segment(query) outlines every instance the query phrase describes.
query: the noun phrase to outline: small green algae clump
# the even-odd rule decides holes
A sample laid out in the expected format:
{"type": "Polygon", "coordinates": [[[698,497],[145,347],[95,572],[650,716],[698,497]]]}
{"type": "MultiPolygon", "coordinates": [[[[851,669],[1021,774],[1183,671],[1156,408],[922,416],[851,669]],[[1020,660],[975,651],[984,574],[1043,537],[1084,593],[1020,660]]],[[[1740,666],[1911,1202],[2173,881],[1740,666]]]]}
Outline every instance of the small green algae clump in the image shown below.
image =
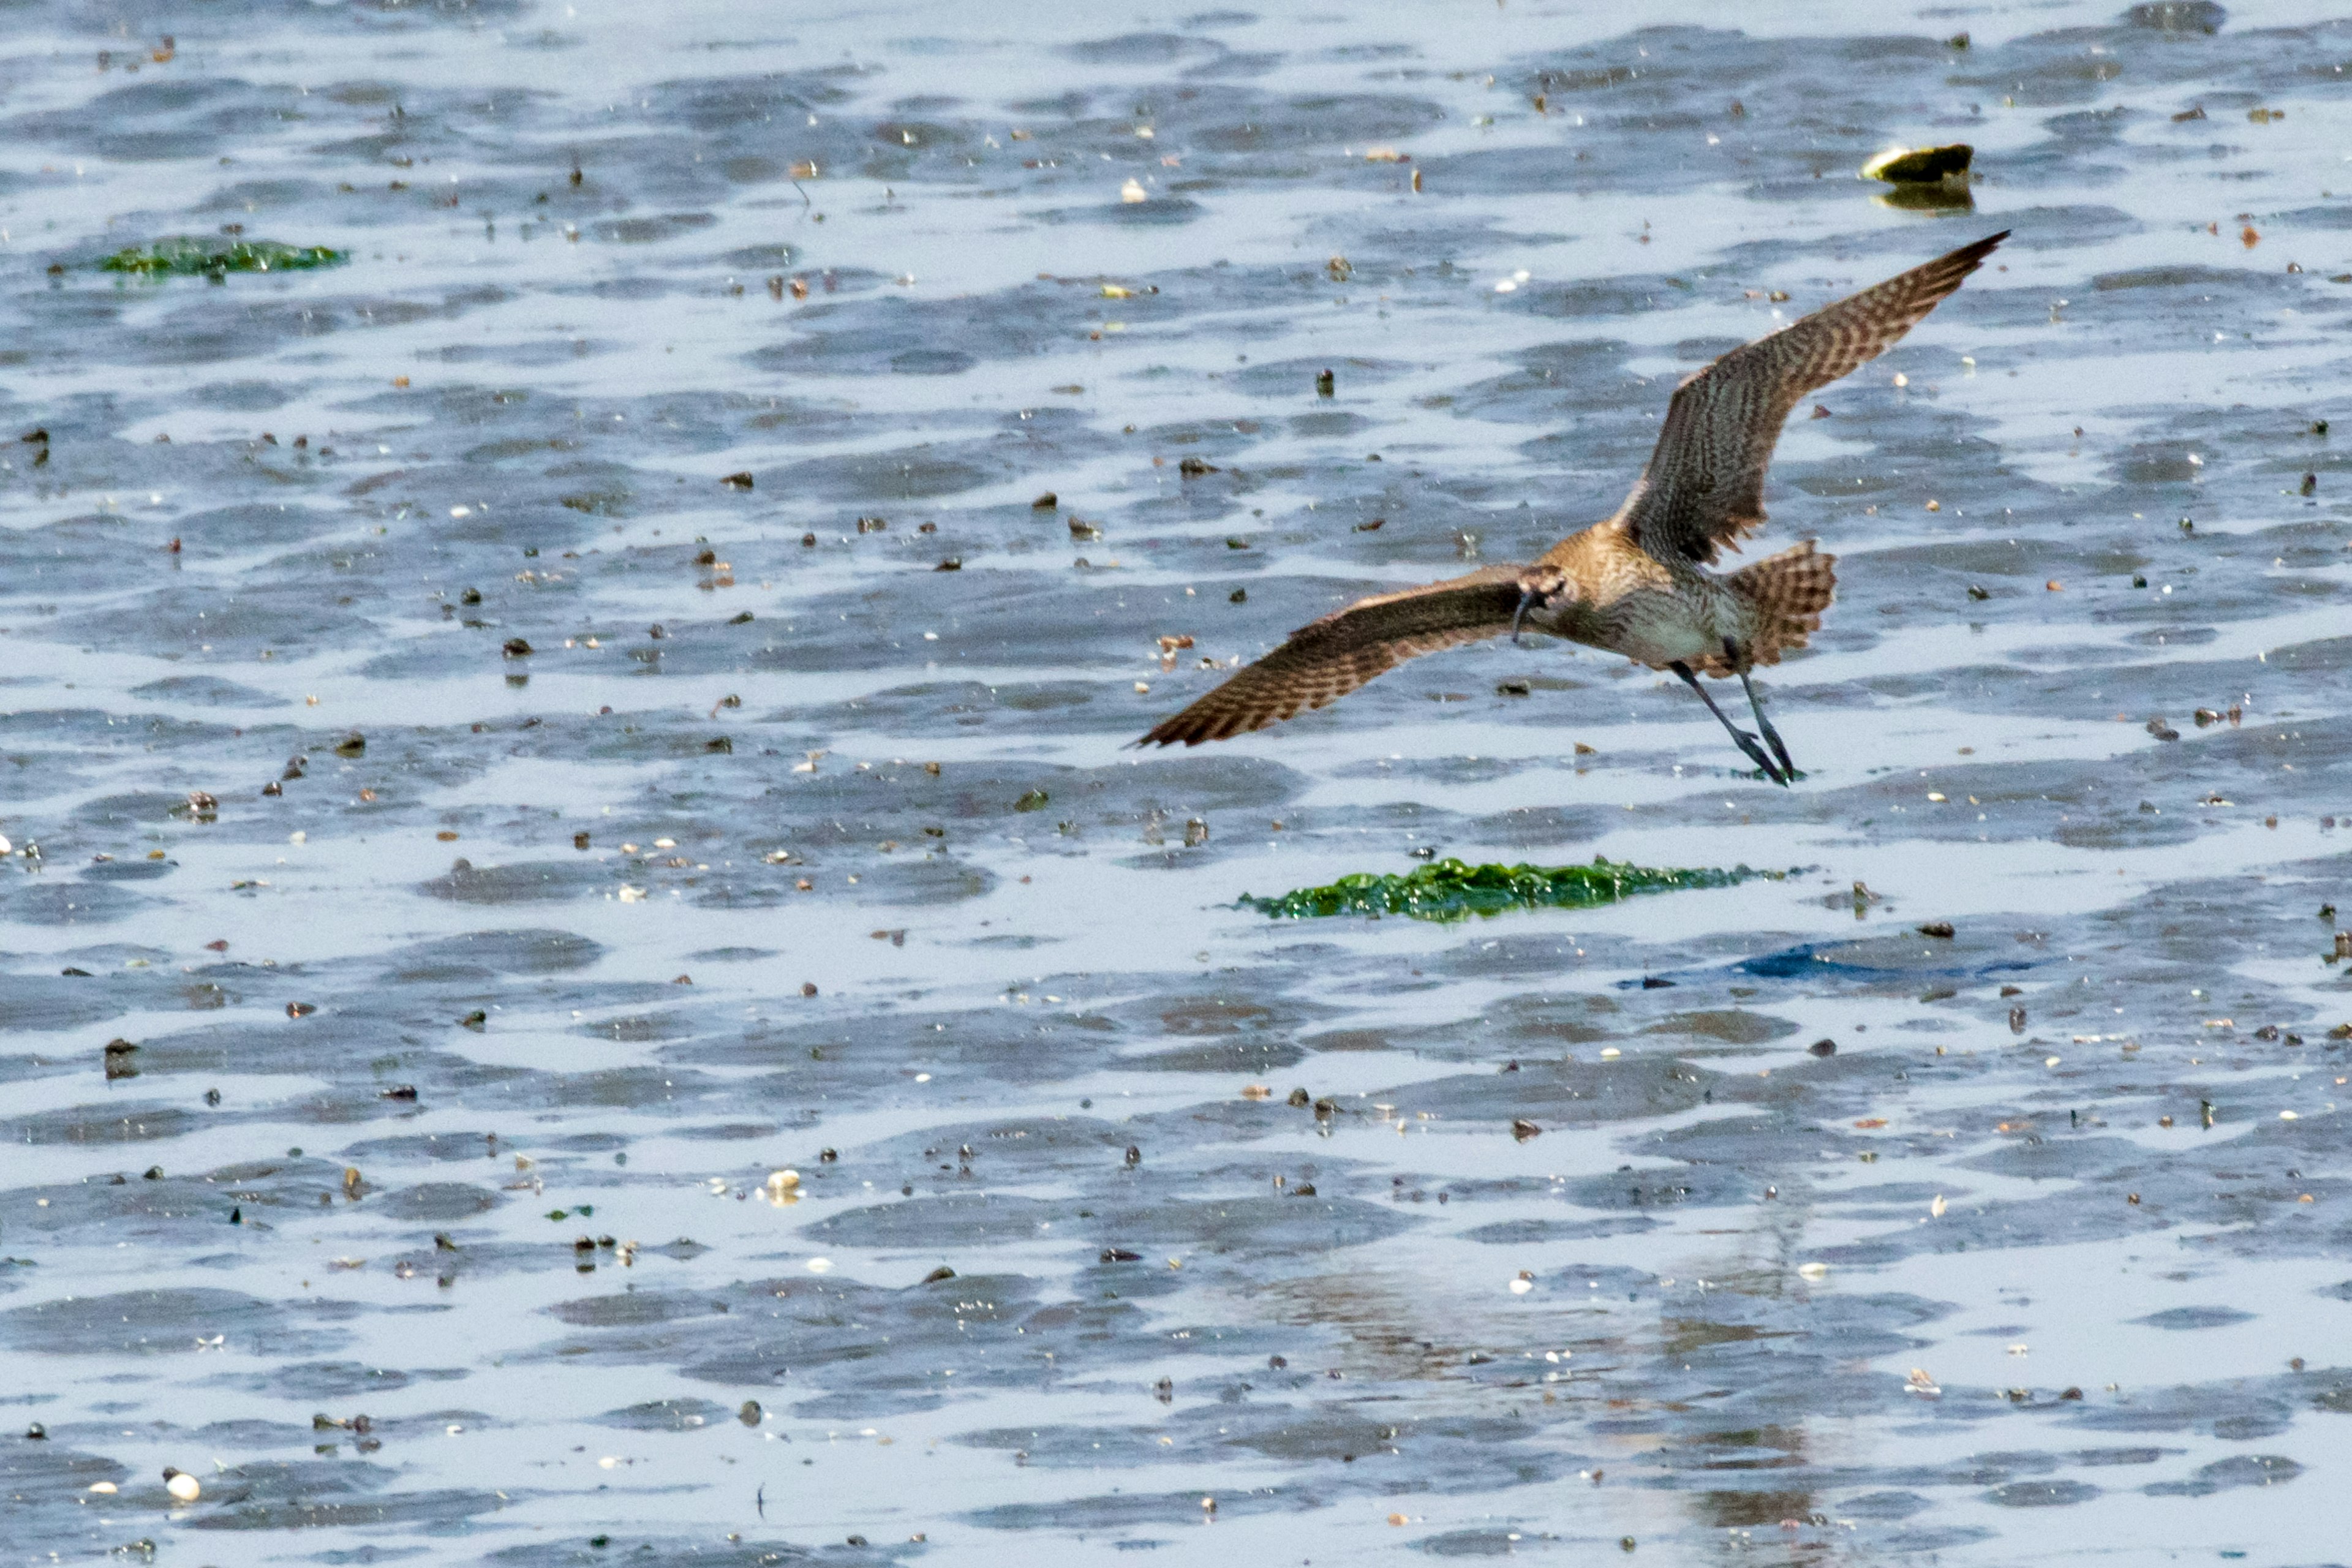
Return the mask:
{"type": "Polygon", "coordinates": [[[1241,897],[1240,903],[1276,918],[1308,918],[1340,914],[1394,915],[1444,921],[1532,908],[1584,908],[1611,903],[1638,894],[1679,889],[1730,887],[1758,878],[1779,879],[1786,873],[1738,867],[1729,870],[1652,868],[1597,858],[1591,864],[1549,868],[1491,863],[1474,867],[1449,858],[1402,874],[1354,873],[1326,886],[1298,889],[1275,898],[1241,897]]]}
{"type": "Polygon", "coordinates": [[[264,272],[313,268],[335,265],[347,259],[347,253],[324,247],[293,247],[268,240],[233,240],[178,236],[119,251],[98,261],[98,269],[156,279],[173,277],[206,277],[217,280],[231,272],[264,272]]]}

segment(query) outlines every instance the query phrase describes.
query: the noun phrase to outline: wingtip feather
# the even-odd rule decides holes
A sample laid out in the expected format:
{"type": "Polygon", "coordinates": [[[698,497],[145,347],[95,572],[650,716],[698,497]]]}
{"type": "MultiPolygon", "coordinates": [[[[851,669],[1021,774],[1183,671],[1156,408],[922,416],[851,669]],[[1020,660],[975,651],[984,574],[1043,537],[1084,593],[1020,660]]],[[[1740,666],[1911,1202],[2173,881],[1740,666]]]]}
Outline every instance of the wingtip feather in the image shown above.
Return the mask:
{"type": "Polygon", "coordinates": [[[1980,267],[1985,258],[2014,232],[2010,229],[2004,229],[1962,247],[1952,253],[1948,258],[1962,260],[1968,272],[1972,272],[1980,267]]]}

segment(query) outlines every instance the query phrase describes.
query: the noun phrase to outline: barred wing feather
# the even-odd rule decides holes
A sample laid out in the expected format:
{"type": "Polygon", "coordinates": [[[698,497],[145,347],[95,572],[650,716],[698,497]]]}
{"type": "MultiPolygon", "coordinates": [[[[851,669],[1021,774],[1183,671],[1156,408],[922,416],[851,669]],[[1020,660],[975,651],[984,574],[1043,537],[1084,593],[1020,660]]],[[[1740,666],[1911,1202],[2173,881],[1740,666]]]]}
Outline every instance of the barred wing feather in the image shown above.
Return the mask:
{"type": "Polygon", "coordinates": [[[1642,549],[1663,560],[1715,561],[1718,550],[1763,522],[1762,482],[1783,422],[1803,397],[1876,357],[1899,340],[1974,271],[2010,232],[2004,230],[1849,297],[1717,359],[1683,382],[1675,393],[1652,458],[1615,518],[1642,549]]]}
{"type": "Polygon", "coordinates": [[[1250,731],[1327,705],[1412,658],[1508,633],[1522,600],[1525,566],[1498,564],[1459,578],[1395,594],[1366,598],[1297,630],[1286,641],[1143,736],[1138,745],[1198,744],[1250,731]]]}

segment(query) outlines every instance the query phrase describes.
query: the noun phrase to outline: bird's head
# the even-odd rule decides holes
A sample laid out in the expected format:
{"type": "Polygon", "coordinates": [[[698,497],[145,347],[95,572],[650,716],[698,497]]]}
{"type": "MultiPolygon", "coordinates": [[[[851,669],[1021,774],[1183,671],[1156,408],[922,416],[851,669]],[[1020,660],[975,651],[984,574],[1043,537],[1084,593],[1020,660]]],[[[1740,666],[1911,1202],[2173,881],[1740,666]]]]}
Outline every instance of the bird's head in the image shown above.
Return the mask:
{"type": "Polygon", "coordinates": [[[1538,626],[1548,628],[1572,593],[1566,574],[1558,569],[1539,564],[1528,569],[1519,578],[1520,599],[1513,619],[1511,637],[1515,644],[1519,641],[1521,626],[1532,616],[1538,626]]]}

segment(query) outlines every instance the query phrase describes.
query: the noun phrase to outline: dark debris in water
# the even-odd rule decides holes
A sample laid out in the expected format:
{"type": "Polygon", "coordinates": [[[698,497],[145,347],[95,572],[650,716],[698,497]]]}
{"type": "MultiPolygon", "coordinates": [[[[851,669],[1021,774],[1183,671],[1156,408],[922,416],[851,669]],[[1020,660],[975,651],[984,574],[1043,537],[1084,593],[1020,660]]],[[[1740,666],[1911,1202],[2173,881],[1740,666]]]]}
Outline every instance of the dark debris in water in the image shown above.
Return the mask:
{"type": "Polygon", "coordinates": [[[1790,873],[1738,867],[1728,869],[1659,869],[1597,858],[1591,864],[1552,867],[1489,863],[1474,866],[1450,857],[1403,873],[1355,873],[1324,885],[1271,897],[1242,896],[1239,903],[1276,918],[1291,919],[1351,914],[1447,921],[1529,909],[1598,907],[1651,892],[1732,887],[1757,879],[1780,880],[1790,873]]]}

